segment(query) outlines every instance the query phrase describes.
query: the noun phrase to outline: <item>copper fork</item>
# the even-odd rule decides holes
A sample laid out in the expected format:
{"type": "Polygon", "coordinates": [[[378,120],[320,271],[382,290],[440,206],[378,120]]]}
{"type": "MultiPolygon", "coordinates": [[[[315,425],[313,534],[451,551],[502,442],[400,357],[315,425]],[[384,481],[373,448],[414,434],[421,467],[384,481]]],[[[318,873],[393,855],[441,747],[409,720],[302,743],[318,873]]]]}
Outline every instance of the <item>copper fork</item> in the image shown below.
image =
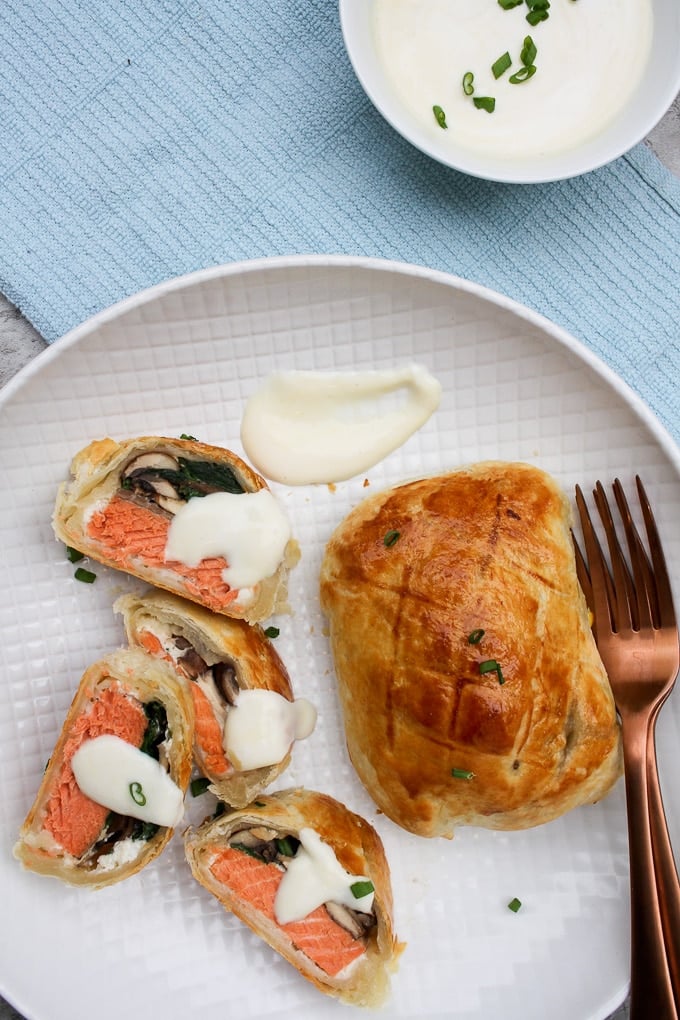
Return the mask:
{"type": "Polygon", "coordinates": [[[649,557],[632,517],[622,485],[617,478],[613,486],[631,566],[627,562],[603,486],[597,481],[593,496],[606,538],[610,570],[580,487],[576,486],[576,498],[585,544],[585,558],[575,540],[578,576],[594,618],[593,631],[611,685],[621,721],[629,840],[631,903],[631,1020],[677,1020],[680,1016],[680,887],[669,838],[657,774],[654,732],[657,715],[673,687],[680,663],[680,648],[670,583],[659,535],[641,479],[635,479],[649,547],[649,557]]]}

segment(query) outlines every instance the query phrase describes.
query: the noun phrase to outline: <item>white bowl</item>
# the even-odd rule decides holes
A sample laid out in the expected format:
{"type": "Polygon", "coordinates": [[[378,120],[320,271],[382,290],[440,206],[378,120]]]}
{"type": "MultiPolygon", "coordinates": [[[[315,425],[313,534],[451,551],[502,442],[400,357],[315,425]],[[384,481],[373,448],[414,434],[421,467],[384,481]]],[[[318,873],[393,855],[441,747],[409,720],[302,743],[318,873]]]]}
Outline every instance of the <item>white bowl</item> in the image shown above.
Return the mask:
{"type": "MultiPolygon", "coordinates": [[[[443,164],[473,176],[506,183],[538,183],[574,177],[609,163],[645,138],[667,111],[680,90],[680,0],[652,0],[654,22],[651,54],[639,84],[625,105],[599,133],[573,148],[539,156],[523,157],[508,153],[501,156],[475,151],[458,143],[451,132],[437,129],[433,118],[416,116],[398,96],[379,57],[373,31],[375,0],[339,0],[340,19],[346,48],[357,77],[372,102],[389,123],[409,142],[443,164]]],[[[527,26],[527,33],[533,32],[538,42],[541,28],[533,30],[527,26]]],[[[602,60],[617,60],[616,54],[605,53],[602,60]]]]}

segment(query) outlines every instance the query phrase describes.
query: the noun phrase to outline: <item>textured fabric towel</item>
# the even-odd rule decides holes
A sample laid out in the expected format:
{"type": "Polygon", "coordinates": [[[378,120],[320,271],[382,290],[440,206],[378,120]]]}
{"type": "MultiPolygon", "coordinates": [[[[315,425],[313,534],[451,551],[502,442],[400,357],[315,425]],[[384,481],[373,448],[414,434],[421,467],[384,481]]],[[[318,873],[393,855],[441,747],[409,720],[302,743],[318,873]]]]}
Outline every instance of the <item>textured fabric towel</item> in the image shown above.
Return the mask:
{"type": "Polygon", "coordinates": [[[547,185],[508,186],[477,180],[445,168],[418,152],[388,126],[363,94],[343,49],[336,0],[12,0],[4,0],[0,25],[0,230],[0,287],[50,342],[101,308],[152,284],[201,267],[247,258],[290,253],[364,254],[423,264],[483,283],[541,312],[585,342],[639,392],[675,437],[680,437],[680,343],[680,184],[642,144],[610,166],[570,181],[547,185]]]}

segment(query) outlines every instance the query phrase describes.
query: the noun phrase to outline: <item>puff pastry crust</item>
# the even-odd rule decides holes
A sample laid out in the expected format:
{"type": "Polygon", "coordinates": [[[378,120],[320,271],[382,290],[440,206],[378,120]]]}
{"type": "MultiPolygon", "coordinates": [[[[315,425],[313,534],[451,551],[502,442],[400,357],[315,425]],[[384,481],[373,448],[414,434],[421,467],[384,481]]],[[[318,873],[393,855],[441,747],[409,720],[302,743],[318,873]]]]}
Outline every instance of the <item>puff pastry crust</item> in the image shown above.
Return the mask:
{"type": "Polygon", "coordinates": [[[189,689],[194,702],[196,721],[194,741],[194,759],[200,770],[211,782],[211,789],[219,799],[234,807],[242,807],[273,782],[290,764],[290,753],[278,764],[240,772],[230,765],[215,742],[221,738],[230,690],[271,690],[292,702],[293,696],[289,675],[280,657],[259,626],[217,615],[204,608],[166,592],[151,590],[143,594],[133,593],[119,597],[113,608],[122,615],[129,643],[169,662],[189,689]]]}
{"type": "MultiPolygon", "coordinates": [[[[173,592],[227,616],[257,623],[275,613],[288,612],[287,581],[289,570],[298,562],[300,554],[297,542],[292,538],[287,544],[282,561],[275,573],[243,593],[229,590],[218,569],[190,573],[163,561],[164,538],[173,510],[172,488],[166,484],[157,502],[143,499],[153,488],[144,477],[136,485],[136,492],[130,492],[129,472],[136,464],[144,464],[155,458],[160,465],[181,459],[194,464],[213,465],[230,474],[243,492],[254,492],[268,487],[265,480],[231,451],[189,439],[140,437],[119,442],[109,438],[94,441],[76,454],[71,463],[71,478],[59,487],[53,518],[53,527],[57,538],[101,563],[127,572],[154,586],[173,592]],[[113,520],[112,506],[117,510],[113,520]]],[[[219,561],[202,561],[214,565],[219,561]]]]}
{"type": "Polygon", "coordinates": [[[159,702],[167,717],[167,735],[157,747],[158,759],[176,784],[185,793],[192,770],[193,706],[184,687],[166,664],[157,661],[136,648],[116,651],[92,665],[84,672],[43,777],[36,798],[21,828],[13,854],[28,870],[58,878],[69,884],[97,888],[110,885],[135,874],[160,854],[175,830],[161,826],[152,834],[134,825],[135,820],[112,815],[79,792],[69,762],[84,737],[112,733],[125,739],[124,732],[136,731],[135,746],[140,746],[148,722],[144,707],[159,702]]]}
{"type": "Polygon", "coordinates": [[[321,604],[328,621],[349,753],[357,773],[378,806],[399,826],[422,836],[451,836],[456,824],[515,830],[545,823],[571,809],[603,798],[622,772],[620,730],[610,686],[591,632],[588,610],[575,571],[569,503],[551,476],[524,463],[484,462],[444,475],[411,482],[367,498],[344,519],[327,544],[320,577],[321,604]],[[484,631],[477,644],[469,636],[484,631]]]}
{"type": "Polygon", "coordinates": [[[314,791],[298,788],[259,797],[257,803],[204,822],[197,830],[189,829],[185,835],[185,850],[193,875],[229,911],[234,913],[321,991],[350,1004],[361,1006],[377,1006],[383,1004],[389,993],[390,974],[395,970],[404,945],[397,940],[393,928],[393,905],[389,867],[381,840],[373,827],[365,820],[331,797],[314,791]],[[213,874],[211,866],[224,848],[245,829],[264,829],[293,836],[305,827],[314,829],[323,841],[331,846],[342,867],[351,874],[367,876],[373,884],[375,923],[365,937],[365,953],[334,977],[327,973],[294,944],[290,934],[251,902],[213,874]]]}

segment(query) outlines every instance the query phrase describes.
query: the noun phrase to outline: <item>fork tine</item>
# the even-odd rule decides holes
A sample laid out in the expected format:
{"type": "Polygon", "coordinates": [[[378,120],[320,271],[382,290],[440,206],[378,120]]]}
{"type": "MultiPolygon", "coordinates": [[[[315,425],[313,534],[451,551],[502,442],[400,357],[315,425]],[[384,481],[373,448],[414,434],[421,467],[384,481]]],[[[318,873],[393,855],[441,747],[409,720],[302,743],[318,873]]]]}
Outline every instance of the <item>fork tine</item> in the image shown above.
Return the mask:
{"type": "MultiPolygon", "coordinates": [[[[594,628],[597,636],[598,624],[608,620],[610,629],[614,627],[613,608],[614,603],[612,599],[613,593],[609,571],[580,486],[575,486],[576,501],[583,533],[585,546],[585,558],[588,565],[587,571],[590,596],[589,605],[594,617],[594,628]]],[[[584,590],[587,600],[589,594],[584,590]]]]}
{"type": "Polygon", "coordinates": [[[657,597],[659,625],[663,627],[675,627],[676,621],[671,587],[664,554],[657,528],[648,498],[640,477],[636,475],[636,483],[649,543],[656,586],[655,587],[657,597]]]}
{"type": "Polygon", "coordinates": [[[625,630],[638,629],[639,623],[634,585],[617,534],[610,508],[602,484],[598,481],[593,493],[606,535],[613,573],[614,591],[613,605],[614,629],[620,633],[625,630]]]}
{"type": "Polygon", "coordinates": [[[659,610],[655,579],[650,562],[638,531],[633,521],[628,501],[618,477],[613,484],[614,494],[624,526],[633,572],[638,628],[659,627],[659,610]]]}

